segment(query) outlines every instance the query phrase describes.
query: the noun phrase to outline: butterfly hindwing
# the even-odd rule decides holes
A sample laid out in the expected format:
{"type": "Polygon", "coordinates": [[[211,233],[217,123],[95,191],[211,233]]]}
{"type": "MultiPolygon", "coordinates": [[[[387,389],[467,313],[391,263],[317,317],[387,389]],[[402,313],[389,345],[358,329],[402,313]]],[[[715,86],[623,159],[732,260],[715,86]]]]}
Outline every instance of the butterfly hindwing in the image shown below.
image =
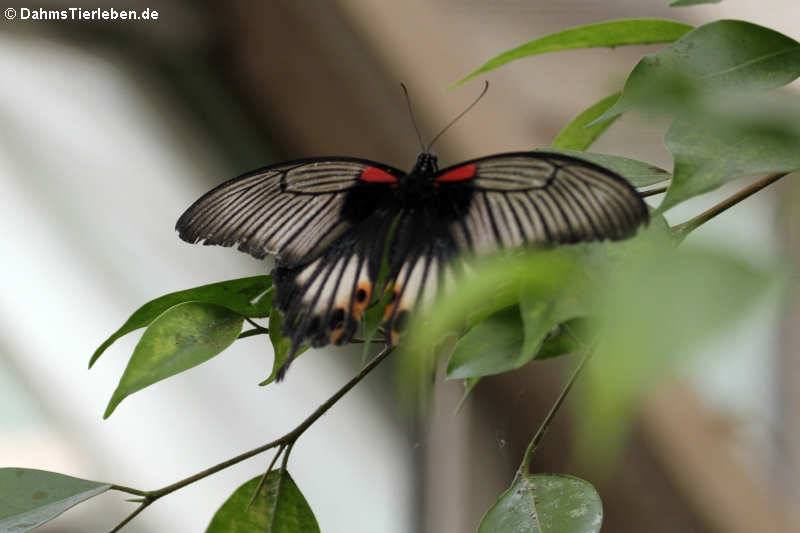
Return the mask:
{"type": "Polygon", "coordinates": [[[371,212],[369,204],[365,209],[344,211],[350,191],[358,189],[381,190],[391,187],[403,173],[385,165],[355,158],[316,158],[277,164],[240,176],[222,184],[199,199],[181,216],[176,225],[180,237],[189,242],[230,246],[238,243],[238,249],[261,259],[270,253],[287,265],[300,264],[318,255],[371,212]]]}
{"type": "Polygon", "coordinates": [[[434,185],[443,196],[471,191],[470,200],[464,216],[450,222],[450,230],[459,249],[486,252],[502,248],[512,248],[527,244],[559,244],[608,239],[616,240],[631,236],[637,227],[648,220],[648,211],[639,194],[622,178],[612,171],[573,157],[544,152],[524,152],[495,155],[467,162],[438,172],[434,178],[434,185]]]}
{"type": "Polygon", "coordinates": [[[406,323],[408,314],[418,305],[430,305],[439,290],[453,283],[456,265],[452,260],[457,250],[452,238],[447,229],[447,218],[440,217],[441,209],[419,208],[405,210],[400,216],[389,246],[389,272],[387,288],[393,292],[384,316],[384,322],[389,342],[395,344],[406,323]]]}
{"type": "Polygon", "coordinates": [[[343,344],[351,340],[363,315],[373,296],[385,242],[392,222],[398,210],[379,208],[362,223],[352,228],[338,239],[322,254],[310,262],[299,266],[280,266],[273,272],[276,291],[276,306],[284,314],[283,326],[284,334],[292,340],[292,354],[303,345],[321,346],[329,343],[343,344]]]}

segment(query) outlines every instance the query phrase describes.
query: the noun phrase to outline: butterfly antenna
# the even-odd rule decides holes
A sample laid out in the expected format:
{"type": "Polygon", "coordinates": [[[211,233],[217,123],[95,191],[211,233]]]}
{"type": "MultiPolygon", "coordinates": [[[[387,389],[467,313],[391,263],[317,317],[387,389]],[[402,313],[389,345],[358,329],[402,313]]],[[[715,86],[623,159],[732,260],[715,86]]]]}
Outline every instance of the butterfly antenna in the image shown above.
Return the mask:
{"type": "Polygon", "coordinates": [[[413,110],[410,100],[410,97],[407,88],[404,83],[401,82],[401,86],[404,92],[410,117],[415,130],[423,152],[427,151],[424,144],[413,110]]]}
{"type": "Polygon", "coordinates": [[[488,80],[486,80],[482,91],[476,99],[465,109],[459,114],[436,135],[424,151],[429,152],[434,143],[452,126],[478,103],[486,93],[488,90],[489,84],[488,80]]]}

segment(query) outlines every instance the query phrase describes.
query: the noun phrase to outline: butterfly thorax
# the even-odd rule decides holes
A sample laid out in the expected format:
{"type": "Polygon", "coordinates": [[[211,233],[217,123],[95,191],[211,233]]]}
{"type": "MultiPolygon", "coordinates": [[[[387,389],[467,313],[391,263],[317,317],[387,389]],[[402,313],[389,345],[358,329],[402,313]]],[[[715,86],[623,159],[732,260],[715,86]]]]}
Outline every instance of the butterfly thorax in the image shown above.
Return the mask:
{"type": "Polygon", "coordinates": [[[426,202],[434,194],[433,177],[438,170],[438,163],[437,158],[434,154],[427,152],[420,153],[414,166],[410,172],[400,178],[395,194],[395,198],[405,207],[416,207],[418,204],[426,202]]]}

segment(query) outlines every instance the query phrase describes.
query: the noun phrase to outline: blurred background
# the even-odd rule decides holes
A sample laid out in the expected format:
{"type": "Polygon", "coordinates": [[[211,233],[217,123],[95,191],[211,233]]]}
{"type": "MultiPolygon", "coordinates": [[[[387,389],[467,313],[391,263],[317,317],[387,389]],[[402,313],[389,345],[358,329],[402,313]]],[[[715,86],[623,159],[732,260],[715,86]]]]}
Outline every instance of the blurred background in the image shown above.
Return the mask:
{"type": "MultiPolygon", "coordinates": [[[[172,229],[182,211],[211,186],[245,171],[283,159],[322,155],[355,155],[410,169],[419,148],[398,83],[407,84],[424,138],[429,139],[479,93],[484,78],[492,83],[486,98],[437,143],[442,165],[488,154],[549,145],[561,127],[584,108],[618,89],[639,57],[657,47],[585,50],[540,56],[513,63],[450,92],[443,89],[494,55],[539,36],[573,26],[617,18],[666,17],[697,25],[720,18],[742,18],[800,38],[800,11],[795,0],[732,0],[713,5],[669,10],[666,0],[561,0],[476,0],[193,2],[107,4],[98,0],[87,8],[157,9],[158,20],[132,22],[1,20],[0,29],[0,216],[4,227],[0,300],[0,465],[37,468],[144,489],[159,488],[277,437],[296,425],[358,369],[361,354],[343,348],[312,351],[300,358],[284,384],[258,388],[271,369],[272,350],[264,337],[243,339],[214,360],[127,398],[108,421],[100,418],[139,334],[118,341],[89,372],[86,367],[91,352],[141,304],[164,293],[222,280],[268,272],[272,266],[230,249],[186,245],[172,229]]],[[[567,472],[591,480],[603,496],[606,532],[800,532],[795,510],[800,497],[800,344],[798,304],[791,296],[775,295],[744,323],[706,347],[679,379],[653,391],[611,475],[600,480],[569,463],[569,411],[562,413],[536,455],[535,471],[567,472]]],[[[482,514],[510,482],[526,445],[576,361],[563,357],[484,380],[458,413],[461,383],[443,384],[427,432],[412,432],[394,403],[390,363],[359,385],[299,441],[289,467],[325,532],[473,532],[482,514]]],[[[758,264],[797,264],[800,238],[788,207],[800,191],[787,179],[704,226],[690,238],[746,255],[758,264]]],[[[268,466],[265,454],[163,498],[124,529],[131,532],[200,532],[232,490],[268,466]]],[[[627,113],[592,149],[672,167],[662,139],[666,124],[627,113]]],[[[111,492],[74,508],[41,530],[49,532],[107,531],[134,508],[121,493],[111,492]]],[[[670,221],[680,222],[748,183],[742,180],[669,211],[670,221]]],[[[63,9],[74,4],[43,0],[30,8],[63,9]]]]}

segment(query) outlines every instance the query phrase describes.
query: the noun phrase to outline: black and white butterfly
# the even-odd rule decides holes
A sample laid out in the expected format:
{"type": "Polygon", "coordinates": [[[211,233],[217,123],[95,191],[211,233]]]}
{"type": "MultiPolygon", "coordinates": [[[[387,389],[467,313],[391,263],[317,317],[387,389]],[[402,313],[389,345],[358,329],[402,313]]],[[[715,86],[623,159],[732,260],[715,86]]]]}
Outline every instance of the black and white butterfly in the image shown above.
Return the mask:
{"type": "Polygon", "coordinates": [[[395,343],[405,317],[418,301],[431,301],[439,287],[452,277],[453,257],[463,252],[478,254],[533,244],[549,245],[630,237],[648,218],[647,207],[631,185],[613,171],[573,157],[540,151],[499,154],[467,161],[439,171],[436,157],[425,149],[409,173],[364,159],[341,157],[311,158],[271,165],[225,182],[198,199],[175,224],[181,238],[187,242],[233,246],[257,258],[275,255],[276,306],[284,314],[283,333],[292,340],[292,356],[302,345],[344,344],[352,338],[368,305],[383,288],[376,285],[385,245],[388,252],[387,286],[394,290],[383,321],[390,342],[395,343]]]}

